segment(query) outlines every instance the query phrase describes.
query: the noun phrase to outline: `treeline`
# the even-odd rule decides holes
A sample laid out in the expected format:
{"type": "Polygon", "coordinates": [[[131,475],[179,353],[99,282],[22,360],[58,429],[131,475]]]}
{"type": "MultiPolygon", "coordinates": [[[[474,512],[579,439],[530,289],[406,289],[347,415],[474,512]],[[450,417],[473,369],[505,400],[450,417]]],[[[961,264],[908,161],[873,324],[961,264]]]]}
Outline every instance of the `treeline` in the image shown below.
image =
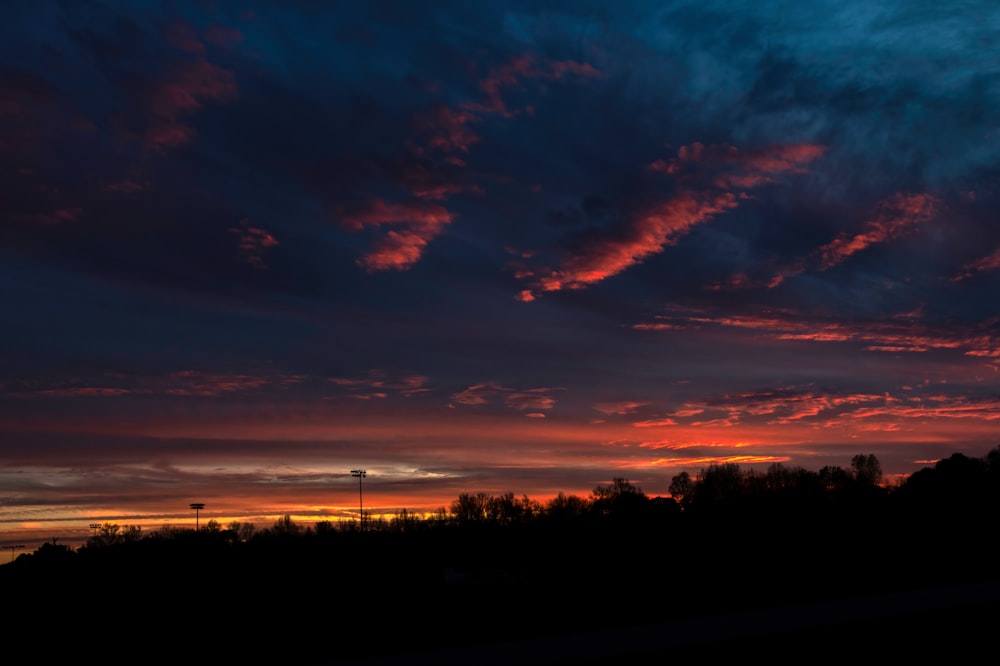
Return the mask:
{"type": "MultiPolygon", "coordinates": [[[[83,552],[146,541],[194,541],[231,545],[364,534],[393,534],[507,527],[592,527],[622,524],[654,530],[670,525],[671,520],[729,519],[752,520],[756,517],[833,517],[863,513],[900,519],[909,516],[926,520],[946,513],[952,521],[974,520],[986,513],[1000,512],[1000,446],[980,458],[957,453],[917,472],[897,484],[885,484],[879,459],[874,454],[855,454],[848,467],[828,466],[817,471],[776,463],[761,471],[731,463],[709,465],[692,478],[686,471],[672,477],[668,497],[651,497],[627,478],[615,477],[609,485],[599,485],[586,497],[562,493],[544,503],[509,492],[496,495],[483,492],[460,494],[448,507],[426,515],[403,509],[388,517],[365,513],[361,520],[297,522],[287,515],[262,528],[250,522],[234,521],[224,524],[210,518],[195,534],[193,529],[168,526],[144,533],[140,526],[103,523],[79,550],[83,552]]],[[[54,542],[43,545],[36,555],[43,559],[72,550],[54,542]]],[[[17,560],[31,560],[32,554],[21,554],[17,560]]]]}
{"type": "Polygon", "coordinates": [[[561,494],[544,503],[514,494],[462,493],[446,508],[426,517],[403,510],[390,517],[365,516],[363,521],[299,523],[287,515],[268,526],[208,521],[197,530],[166,527],[146,533],[136,526],[105,524],[77,551],[53,542],[0,568],[0,587],[21,618],[46,617],[51,625],[53,607],[70,600],[87,610],[59,629],[64,632],[125,631],[181,635],[191,624],[259,628],[250,639],[213,646],[210,657],[230,660],[276,658],[303,663],[328,663],[349,657],[553,634],[918,588],[997,579],[996,526],[1000,517],[1000,446],[981,458],[954,454],[896,484],[886,484],[875,455],[856,455],[847,467],[827,467],[817,471],[777,464],[760,471],[726,463],[672,478],[669,497],[651,497],[625,477],[597,487],[587,496],[561,494]]]}

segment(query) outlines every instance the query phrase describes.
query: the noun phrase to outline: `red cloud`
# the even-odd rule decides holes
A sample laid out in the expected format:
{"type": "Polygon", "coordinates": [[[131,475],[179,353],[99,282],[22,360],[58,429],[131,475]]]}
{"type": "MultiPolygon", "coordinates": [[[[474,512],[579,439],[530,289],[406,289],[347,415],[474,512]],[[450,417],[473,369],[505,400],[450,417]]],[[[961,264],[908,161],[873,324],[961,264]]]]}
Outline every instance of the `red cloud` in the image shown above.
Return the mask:
{"type": "MultiPolygon", "coordinates": [[[[345,218],[343,222],[354,229],[385,224],[402,224],[403,228],[390,230],[376,242],[375,248],[357,263],[370,270],[406,270],[419,261],[428,243],[452,221],[453,215],[442,206],[432,206],[421,203],[428,200],[441,201],[456,193],[480,189],[454,181],[454,171],[467,165],[457,154],[467,153],[481,138],[469,127],[484,114],[515,115],[508,108],[501,94],[504,89],[517,85],[523,79],[556,80],[570,74],[585,76],[598,76],[597,70],[588,64],[571,61],[536,61],[533,56],[524,55],[492,70],[479,84],[486,100],[455,106],[438,105],[415,119],[414,126],[421,139],[408,145],[412,153],[404,165],[404,186],[415,201],[399,204],[388,204],[381,200],[371,200],[368,211],[345,218]]],[[[528,290],[521,294],[522,301],[534,298],[528,290]]]]}
{"type": "Polygon", "coordinates": [[[240,227],[229,229],[231,233],[239,234],[239,254],[248,263],[257,268],[265,268],[262,254],[268,248],[273,247],[279,244],[272,234],[260,227],[249,226],[249,220],[242,220],[240,227]]]}
{"type": "Polygon", "coordinates": [[[523,411],[530,410],[545,410],[552,409],[557,401],[547,394],[554,390],[550,388],[537,388],[520,391],[506,387],[495,382],[484,382],[470,387],[452,395],[452,403],[473,406],[485,405],[500,397],[507,407],[523,411]]]}
{"type": "Polygon", "coordinates": [[[356,390],[351,397],[360,399],[381,398],[386,398],[392,393],[407,397],[411,397],[431,390],[426,387],[427,377],[420,375],[414,375],[392,376],[381,370],[373,370],[363,377],[332,377],[327,380],[339,386],[349,387],[356,390]],[[368,392],[356,392],[362,389],[372,389],[368,392]]]}
{"type": "Polygon", "coordinates": [[[674,244],[693,227],[737,206],[746,195],[739,190],[772,182],[775,174],[804,172],[807,163],[820,157],[826,150],[823,146],[800,144],[771,146],[744,153],[729,145],[706,146],[698,142],[680,148],[676,158],[654,162],[648,168],[670,175],[681,187],[681,192],[666,202],[637,216],[628,222],[624,231],[611,234],[585,245],[583,249],[564,260],[560,268],[541,273],[541,277],[535,277],[536,271],[522,271],[523,276],[535,278],[535,289],[522,291],[519,299],[523,301],[533,300],[534,292],[581,288],[617,274],[674,244]]]}
{"type": "Polygon", "coordinates": [[[151,99],[151,111],[154,121],[146,135],[146,142],[151,148],[162,151],[190,141],[194,134],[194,129],[181,123],[179,117],[197,112],[208,101],[227,101],[236,95],[237,87],[233,73],[203,60],[178,65],[169,80],[158,88],[151,99]]]}
{"type": "Polygon", "coordinates": [[[670,418],[663,418],[661,419],[654,419],[641,421],[632,423],[633,427],[645,428],[660,427],[664,427],[677,425],[676,421],[670,418]]]}
{"type": "Polygon", "coordinates": [[[357,263],[369,270],[407,269],[419,260],[428,242],[441,233],[444,227],[453,220],[452,214],[443,206],[414,201],[401,204],[388,204],[380,200],[370,202],[367,210],[344,218],[344,223],[354,229],[359,230],[369,226],[394,225],[403,225],[403,229],[390,231],[376,242],[374,249],[357,263]]]}
{"type": "Polygon", "coordinates": [[[856,235],[843,234],[818,250],[821,256],[821,270],[826,270],[842,262],[852,255],[875,243],[885,242],[898,237],[919,223],[929,220],[936,214],[939,203],[937,199],[927,194],[897,194],[879,203],[875,217],[864,224],[864,230],[856,235]]]}
{"type": "Polygon", "coordinates": [[[544,291],[581,288],[616,274],[652,255],[660,252],[695,225],[737,205],[736,198],[732,194],[724,193],[707,198],[700,198],[693,195],[683,195],[637,218],[628,230],[625,238],[604,240],[591,245],[581,253],[567,259],[562,268],[551,272],[538,280],[538,287],[544,291]]]}
{"type": "Polygon", "coordinates": [[[441,105],[429,113],[418,118],[416,125],[418,130],[430,136],[426,140],[426,148],[444,153],[467,152],[473,144],[479,141],[480,137],[469,128],[470,124],[478,119],[476,115],[468,111],[455,109],[441,105]]]}
{"type": "Polygon", "coordinates": [[[554,407],[556,401],[552,398],[546,395],[541,395],[536,389],[536,392],[513,393],[505,397],[504,401],[507,406],[515,409],[522,410],[534,409],[535,410],[546,410],[554,407]]]}
{"type": "Polygon", "coordinates": [[[21,394],[51,397],[106,397],[110,398],[132,395],[161,395],[191,397],[212,397],[224,394],[268,387],[283,388],[300,382],[302,378],[294,375],[274,375],[214,374],[191,370],[183,370],[166,375],[131,378],[107,374],[99,379],[100,384],[84,380],[67,383],[72,385],[25,391],[21,394]]]}
{"type": "Polygon", "coordinates": [[[646,405],[648,403],[633,401],[622,401],[618,402],[597,403],[593,407],[594,409],[608,415],[614,414],[623,415],[634,413],[638,408],[646,405]]]}
{"type": "Polygon", "coordinates": [[[983,272],[992,271],[1000,268],[1000,248],[991,254],[979,260],[967,264],[960,270],[962,271],[951,280],[955,281],[959,281],[973,277],[976,273],[983,272]]]}
{"type": "Polygon", "coordinates": [[[501,90],[518,85],[522,79],[558,80],[569,74],[594,78],[600,75],[599,71],[591,65],[574,61],[552,61],[548,60],[538,63],[533,55],[525,54],[499,67],[492,69],[479,85],[486,97],[486,101],[465,105],[472,110],[497,114],[507,117],[512,117],[516,113],[509,109],[501,94],[501,90]]]}
{"type": "Polygon", "coordinates": [[[794,313],[768,316],[754,316],[708,317],[696,312],[692,315],[673,317],[671,327],[699,327],[710,324],[734,328],[757,330],[763,335],[778,340],[824,342],[864,342],[866,351],[922,353],[937,350],[964,350],[964,355],[978,357],[995,357],[1000,346],[1000,341],[994,336],[975,329],[965,330],[946,329],[916,324],[910,315],[899,316],[887,321],[861,322],[835,322],[797,317],[794,313]]]}
{"type": "Polygon", "coordinates": [[[825,146],[810,144],[789,144],[769,146],[748,151],[742,151],[728,144],[705,145],[698,142],[679,148],[677,157],[667,160],[658,160],[649,165],[649,169],[690,179],[711,175],[712,184],[719,189],[750,188],[773,182],[773,176],[783,173],[805,173],[807,164],[821,157],[827,151],[825,146]]]}

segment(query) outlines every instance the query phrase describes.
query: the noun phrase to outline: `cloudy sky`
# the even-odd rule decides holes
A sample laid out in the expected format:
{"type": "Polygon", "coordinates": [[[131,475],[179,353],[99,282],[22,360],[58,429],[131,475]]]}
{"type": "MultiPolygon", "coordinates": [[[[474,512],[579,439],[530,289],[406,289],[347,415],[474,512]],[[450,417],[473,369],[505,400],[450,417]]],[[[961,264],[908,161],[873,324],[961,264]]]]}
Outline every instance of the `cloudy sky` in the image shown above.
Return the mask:
{"type": "Polygon", "coordinates": [[[155,526],[189,520],[188,502],[201,501],[219,519],[356,515],[357,487],[348,470],[364,466],[366,509],[437,508],[464,491],[586,495],[597,484],[624,475],[652,494],[666,494],[671,476],[728,460],[745,465],[847,466],[855,453],[875,453],[887,473],[905,475],[955,451],[981,456],[1000,441],[1000,225],[1000,12],[993,2],[596,2],[266,2],[210,0],[72,2],[11,0],[0,11],[0,538],[71,533],[98,519],[155,526]]]}

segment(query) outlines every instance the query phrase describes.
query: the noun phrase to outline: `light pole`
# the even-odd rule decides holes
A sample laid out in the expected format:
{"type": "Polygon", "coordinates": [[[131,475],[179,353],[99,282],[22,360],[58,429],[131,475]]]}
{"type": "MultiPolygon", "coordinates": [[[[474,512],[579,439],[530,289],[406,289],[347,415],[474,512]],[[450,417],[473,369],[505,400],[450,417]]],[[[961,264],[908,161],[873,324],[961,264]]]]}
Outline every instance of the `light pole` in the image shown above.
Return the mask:
{"type": "Polygon", "coordinates": [[[5,549],[9,549],[11,552],[11,562],[15,561],[14,560],[14,551],[20,549],[24,549],[26,545],[22,544],[18,544],[14,545],[6,545],[2,547],[5,549]]]}
{"type": "Polygon", "coordinates": [[[96,538],[97,532],[101,525],[98,523],[91,523],[89,524],[90,530],[91,528],[93,532],[92,537],[96,538]]]}
{"type": "Polygon", "coordinates": [[[196,511],[196,532],[199,531],[199,516],[200,510],[204,509],[205,505],[204,503],[192,503],[188,506],[192,509],[196,511]]]}
{"type": "Polygon", "coordinates": [[[352,477],[357,477],[359,480],[359,505],[360,527],[361,531],[363,531],[364,525],[363,502],[362,487],[362,480],[366,475],[366,470],[360,469],[351,470],[352,477]]]}

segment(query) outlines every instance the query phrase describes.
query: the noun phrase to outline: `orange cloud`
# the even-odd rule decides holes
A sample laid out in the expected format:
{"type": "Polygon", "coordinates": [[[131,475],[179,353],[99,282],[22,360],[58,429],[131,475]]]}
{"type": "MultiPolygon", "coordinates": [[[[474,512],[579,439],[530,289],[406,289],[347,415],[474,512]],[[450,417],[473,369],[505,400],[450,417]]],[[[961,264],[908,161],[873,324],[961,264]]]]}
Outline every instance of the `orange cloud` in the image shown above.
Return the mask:
{"type": "Polygon", "coordinates": [[[479,86],[485,97],[484,101],[467,104],[466,108],[481,112],[496,114],[511,118],[516,113],[510,110],[502,95],[503,90],[517,86],[524,79],[558,80],[569,74],[593,78],[600,76],[600,72],[590,64],[573,61],[558,61],[544,60],[540,62],[530,53],[515,58],[509,62],[490,70],[489,74],[480,81],[479,86]]]}
{"type": "MultiPolygon", "coordinates": [[[[380,199],[370,201],[366,211],[345,217],[343,223],[357,231],[368,225],[399,224],[403,228],[390,230],[376,242],[374,249],[357,263],[370,271],[409,269],[420,259],[426,247],[453,219],[453,215],[442,206],[424,204],[427,200],[441,201],[457,193],[468,191],[479,192],[479,187],[456,182],[452,175],[455,170],[466,166],[465,161],[456,154],[468,152],[481,138],[469,127],[485,114],[514,115],[501,95],[504,90],[515,86],[525,79],[557,80],[569,74],[592,77],[598,75],[597,70],[588,64],[571,61],[537,61],[532,55],[524,55],[492,70],[478,84],[485,97],[483,101],[454,106],[438,105],[428,112],[420,114],[414,120],[415,131],[423,138],[408,145],[412,154],[407,161],[405,186],[414,200],[399,204],[388,204],[380,199]]],[[[530,291],[520,293],[519,300],[528,301],[534,298],[530,291]]]]}
{"type": "Polygon", "coordinates": [[[746,195],[742,190],[773,182],[778,173],[803,173],[807,164],[823,155],[826,147],[808,144],[773,145],[744,153],[729,145],[706,146],[697,142],[680,148],[676,158],[655,161],[647,168],[670,176],[680,188],[680,192],[664,203],[642,212],[630,220],[624,228],[592,241],[565,259],[559,269],[543,271],[521,271],[522,275],[535,281],[534,289],[521,292],[520,301],[529,300],[525,294],[534,298],[534,292],[582,288],[617,274],[674,244],[692,228],[736,207],[746,195]]]}
{"type": "Polygon", "coordinates": [[[702,312],[680,313],[670,316],[658,315],[655,322],[632,325],[635,330],[649,330],[698,329],[713,325],[725,327],[758,331],[764,336],[782,341],[841,342],[864,342],[866,351],[919,353],[937,350],[960,350],[967,356],[992,358],[1000,356],[1000,339],[976,329],[963,330],[922,325],[915,322],[913,313],[897,316],[889,320],[862,322],[836,322],[827,320],[803,318],[789,312],[758,316],[745,316],[711,317],[702,312]]]}
{"type": "Polygon", "coordinates": [[[478,120],[477,116],[469,111],[456,109],[443,105],[439,105],[430,112],[417,117],[416,126],[419,131],[429,135],[425,142],[426,149],[447,153],[462,152],[468,152],[472,145],[480,141],[480,137],[469,128],[470,124],[478,120]]]}
{"type": "Polygon", "coordinates": [[[264,251],[279,244],[271,233],[260,227],[250,226],[249,220],[243,219],[240,227],[229,228],[230,232],[239,235],[238,251],[242,259],[252,266],[261,269],[266,268],[263,259],[264,251]]]}
{"type": "Polygon", "coordinates": [[[677,422],[670,418],[663,418],[659,419],[652,419],[632,423],[633,427],[643,428],[662,427],[677,425],[677,422]]]}
{"type": "MultiPolygon", "coordinates": [[[[554,407],[556,401],[549,396],[540,394],[536,389],[536,392],[513,393],[505,397],[504,401],[507,406],[520,410],[534,409],[539,410],[547,410],[554,407]]],[[[541,391],[547,391],[546,388],[541,391]]]]}
{"type": "Polygon", "coordinates": [[[897,238],[918,224],[932,218],[936,213],[940,202],[929,194],[897,194],[877,204],[877,211],[874,218],[866,222],[862,231],[854,235],[844,234],[818,249],[821,259],[820,270],[827,270],[839,264],[849,257],[873,244],[884,242],[897,238]]]}
{"type": "Polygon", "coordinates": [[[735,207],[738,203],[732,194],[725,193],[704,198],[693,194],[682,195],[637,218],[627,231],[626,236],[619,239],[607,239],[593,244],[581,253],[567,259],[561,269],[553,271],[538,280],[538,287],[543,291],[555,291],[565,289],[579,289],[617,274],[649,257],[662,251],[665,246],[674,244],[678,238],[696,225],[724,211],[735,207]]]}
{"type": "Polygon", "coordinates": [[[354,390],[351,397],[360,399],[385,398],[392,393],[401,395],[408,398],[431,390],[427,385],[428,377],[421,375],[410,375],[394,376],[382,370],[371,370],[365,376],[357,377],[332,377],[327,380],[338,386],[348,387],[354,390]]]}
{"type": "Polygon", "coordinates": [[[643,402],[629,401],[622,401],[618,402],[608,402],[596,404],[592,407],[596,410],[609,415],[613,414],[622,415],[633,413],[640,407],[644,406],[648,403],[643,402]]]}
{"type": "Polygon", "coordinates": [[[485,382],[468,388],[452,395],[452,403],[470,406],[478,406],[485,405],[496,399],[501,399],[505,406],[522,411],[531,410],[548,410],[553,408],[557,402],[548,394],[556,389],[548,388],[538,388],[523,390],[516,390],[494,382],[485,382]]]}
{"type": "Polygon", "coordinates": [[[212,397],[235,392],[249,391],[265,387],[283,388],[300,382],[303,378],[292,375],[261,375],[208,373],[194,370],[184,370],[165,375],[134,377],[107,374],[96,380],[74,380],[63,382],[67,385],[44,388],[29,387],[25,390],[14,390],[10,394],[22,396],[65,397],[99,397],[112,398],[124,396],[158,395],[198,397],[212,397]]]}
{"type": "Polygon", "coordinates": [[[973,277],[976,273],[992,271],[1000,268],[1000,248],[991,254],[979,260],[966,264],[956,276],[951,281],[961,281],[973,277]]]}
{"type": "Polygon", "coordinates": [[[360,229],[371,226],[402,225],[403,229],[390,231],[377,241],[372,251],[357,262],[370,271],[387,269],[406,270],[418,261],[429,241],[441,233],[444,227],[452,222],[454,216],[443,206],[414,201],[401,204],[388,204],[380,200],[375,200],[369,203],[367,210],[344,218],[344,223],[351,228],[360,229]]]}
{"type": "Polygon", "coordinates": [[[153,122],[146,134],[146,143],[148,147],[162,152],[190,141],[194,135],[194,129],[182,123],[180,117],[197,113],[207,101],[227,101],[236,95],[237,89],[234,73],[203,60],[178,64],[169,79],[155,91],[150,102],[153,122]]]}

